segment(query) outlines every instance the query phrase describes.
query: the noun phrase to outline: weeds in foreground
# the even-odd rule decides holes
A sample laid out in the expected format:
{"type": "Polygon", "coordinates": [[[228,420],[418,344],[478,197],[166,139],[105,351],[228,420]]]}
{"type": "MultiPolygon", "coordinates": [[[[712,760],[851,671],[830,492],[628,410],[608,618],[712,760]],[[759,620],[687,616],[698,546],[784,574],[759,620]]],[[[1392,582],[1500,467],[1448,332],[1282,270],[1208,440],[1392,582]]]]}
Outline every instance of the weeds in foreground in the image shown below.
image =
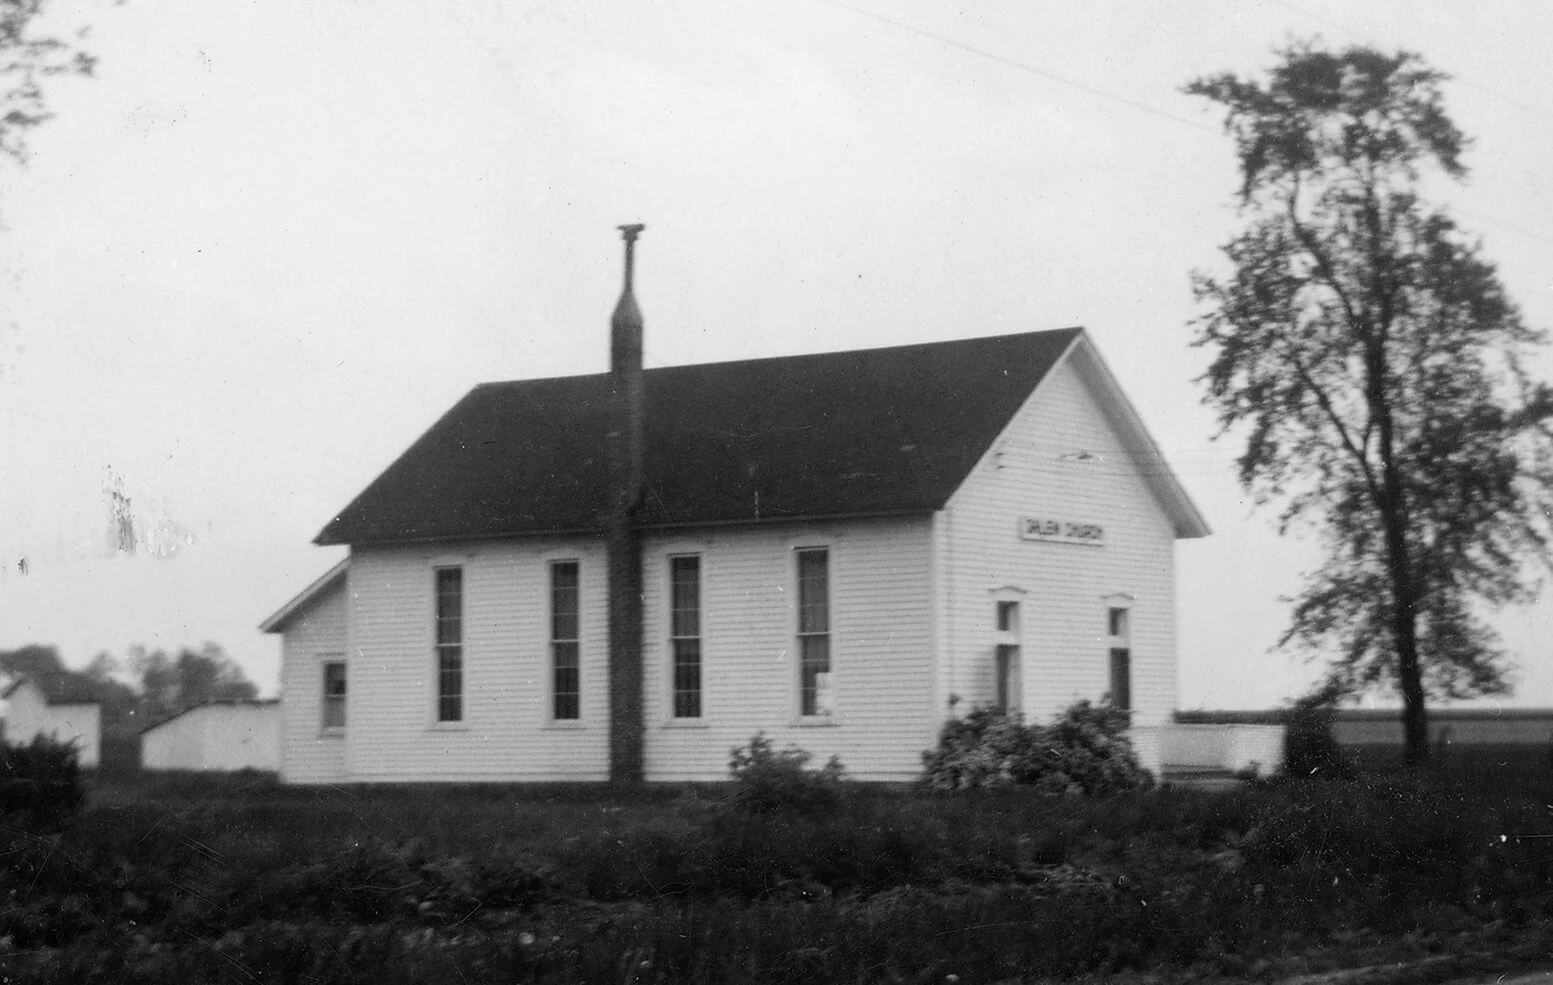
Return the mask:
{"type": "Polygon", "coordinates": [[[1194,978],[1308,970],[1326,964],[1553,945],[1553,867],[1545,857],[1553,826],[1547,769],[1484,764],[1453,776],[1269,782],[1222,795],[1164,789],[1088,800],[1008,789],[955,794],[848,789],[829,812],[748,812],[720,791],[654,791],[626,798],[580,789],[288,790],[254,780],[151,782],[143,800],[115,787],[55,835],[0,828],[0,972],[25,980],[92,981],[449,981],[832,982],[986,980],[1140,971],[1194,978]],[[1490,781],[1514,773],[1514,789],[1490,781]]]}
{"type": "Polygon", "coordinates": [[[813,754],[791,745],[779,751],[763,732],[756,734],[748,744],[731,749],[729,767],[734,786],[731,803],[749,813],[784,813],[823,814],[835,812],[841,802],[845,770],[839,758],[833,755],[821,769],[807,769],[813,754]]]}

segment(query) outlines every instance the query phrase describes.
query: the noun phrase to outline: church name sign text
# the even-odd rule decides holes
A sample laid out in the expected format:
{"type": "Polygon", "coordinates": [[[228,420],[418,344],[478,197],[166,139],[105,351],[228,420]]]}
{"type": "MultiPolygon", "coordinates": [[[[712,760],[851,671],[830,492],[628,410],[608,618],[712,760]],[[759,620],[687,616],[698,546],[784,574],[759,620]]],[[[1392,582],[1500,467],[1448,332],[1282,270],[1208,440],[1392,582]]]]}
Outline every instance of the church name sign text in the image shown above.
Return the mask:
{"type": "Polygon", "coordinates": [[[1104,534],[1103,527],[1093,523],[1032,517],[1023,517],[1020,522],[1020,535],[1023,540],[1076,544],[1090,546],[1103,546],[1104,534]]]}

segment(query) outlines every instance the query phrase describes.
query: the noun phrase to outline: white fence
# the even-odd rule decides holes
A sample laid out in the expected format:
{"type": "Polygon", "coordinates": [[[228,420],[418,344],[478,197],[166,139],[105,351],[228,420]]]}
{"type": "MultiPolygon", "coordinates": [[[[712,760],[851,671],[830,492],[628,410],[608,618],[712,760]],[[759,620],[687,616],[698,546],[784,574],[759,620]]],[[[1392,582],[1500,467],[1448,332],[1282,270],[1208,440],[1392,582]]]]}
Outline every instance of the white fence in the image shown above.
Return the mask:
{"type": "Polygon", "coordinates": [[[1253,769],[1262,776],[1276,772],[1282,763],[1284,731],[1283,725],[1251,724],[1174,724],[1160,729],[1160,759],[1165,769],[1220,770],[1235,772],[1253,769]]]}

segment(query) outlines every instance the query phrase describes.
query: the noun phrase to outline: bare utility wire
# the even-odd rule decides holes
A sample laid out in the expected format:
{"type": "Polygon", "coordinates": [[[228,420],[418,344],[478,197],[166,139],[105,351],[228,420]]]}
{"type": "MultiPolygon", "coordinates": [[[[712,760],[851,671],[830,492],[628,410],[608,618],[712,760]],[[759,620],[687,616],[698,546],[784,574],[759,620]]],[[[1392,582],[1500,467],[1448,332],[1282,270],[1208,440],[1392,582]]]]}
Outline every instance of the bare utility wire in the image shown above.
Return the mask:
{"type": "Polygon", "coordinates": [[[905,22],[835,0],[820,0],[824,3],[895,27],[1030,74],[1154,115],[1187,127],[1218,135],[1220,130],[1118,94],[1068,78],[1007,56],[997,54],[905,22]]]}
{"type": "MultiPolygon", "coordinates": [[[[836,0],[819,0],[821,2],[998,63],[1164,119],[1198,131],[1220,136],[1222,130],[1183,117],[1116,93],[1073,80],[1022,61],[998,54],[908,23],[836,0]]],[[[1477,221],[1546,243],[1553,243],[1553,238],[1521,226],[1495,219],[1468,209],[1456,207],[1456,211],[1477,221]]],[[[1332,25],[1363,41],[1373,44],[1361,34],[1337,22],[1283,0],[1271,1],[1297,13],[1332,25]]],[[[1510,98],[1467,80],[1457,75],[1454,79],[1514,104],[1528,111],[1552,119],[1537,108],[1510,98]]]]}

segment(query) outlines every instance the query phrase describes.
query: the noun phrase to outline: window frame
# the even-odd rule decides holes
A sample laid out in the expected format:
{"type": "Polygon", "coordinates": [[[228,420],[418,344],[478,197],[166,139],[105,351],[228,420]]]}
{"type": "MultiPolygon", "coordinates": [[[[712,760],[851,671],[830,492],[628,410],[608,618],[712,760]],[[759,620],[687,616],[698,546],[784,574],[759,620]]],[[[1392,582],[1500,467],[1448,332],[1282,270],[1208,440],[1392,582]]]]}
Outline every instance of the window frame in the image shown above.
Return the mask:
{"type": "Polygon", "coordinates": [[[348,663],[343,654],[330,654],[320,655],[320,733],[326,735],[336,735],[344,733],[348,724],[348,694],[349,672],[348,663]],[[330,690],[330,668],[340,668],[340,690],[338,694],[332,694],[330,690]],[[330,724],[330,707],[339,707],[339,724],[330,724]]]}
{"type": "Polygon", "coordinates": [[[1022,598],[999,597],[994,599],[993,695],[995,706],[1001,714],[1018,715],[1023,713],[1023,634],[1024,608],[1022,598]]]}
{"type": "Polygon", "coordinates": [[[696,723],[704,721],[706,716],[705,683],[705,645],[704,564],[700,553],[669,553],[667,570],[668,582],[667,600],[669,721],[680,723],[696,723]],[[686,562],[692,563],[694,574],[692,608],[694,627],[685,627],[681,621],[679,568],[686,562]],[[694,690],[682,685],[682,671],[689,661],[682,659],[682,653],[693,650],[694,690]]]}
{"type": "Polygon", "coordinates": [[[995,623],[997,631],[1002,634],[1018,634],[1020,625],[1019,599],[995,599],[995,623]]]}
{"type": "Polygon", "coordinates": [[[835,665],[835,648],[832,561],[833,551],[829,545],[794,547],[794,576],[796,589],[794,606],[797,673],[797,717],[800,722],[816,724],[837,722],[835,665]],[[805,557],[822,558],[823,581],[820,613],[823,619],[823,629],[808,629],[804,569],[805,557]],[[824,670],[815,670],[812,686],[807,680],[810,666],[819,663],[810,659],[812,642],[823,643],[824,670]],[[828,705],[822,709],[820,701],[820,674],[824,674],[828,705]]]}
{"type": "Polygon", "coordinates": [[[1106,619],[1106,636],[1108,647],[1108,693],[1112,707],[1129,713],[1133,711],[1131,648],[1132,630],[1131,606],[1112,603],[1108,604],[1106,619]]]}
{"type": "Polygon", "coordinates": [[[553,725],[568,726],[580,724],[583,718],[582,687],[582,567],[580,557],[562,557],[548,560],[546,564],[546,720],[553,725]],[[563,635],[559,620],[564,617],[557,605],[559,593],[564,587],[572,593],[570,618],[572,623],[570,635],[563,635]],[[570,586],[563,586],[558,579],[558,572],[569,569],[571,574],[570,586]],[[562,671],[570,672],[570,688],[562,688],[562,671]],[[570,699],[570,706],[562,708],[563,697],[570,699]],[[567,656],[567,666],[563,666],[563,653],[567,656]]]}
{"type": "Polygon", "coordinates": [[[460,564],[438,564],[433,567],[433,722],[438,727],[459,727],[466,721],[464,694],[465,661],[464,654],[465,643],[463,629],[465,601],[464,582],[464,566],[460,564]],[[452,616],[446,613],[443,606],[449,594],[444,592],[444,577],[449,574],[456,575],[456,593],[452,596],[456,601],[457,611],[452,616]],[[456,639],[444,639],[445,631],[450,625],[456,639]],[[450,691],[448,686],[450,672],[457,688],[450,691]]]}

